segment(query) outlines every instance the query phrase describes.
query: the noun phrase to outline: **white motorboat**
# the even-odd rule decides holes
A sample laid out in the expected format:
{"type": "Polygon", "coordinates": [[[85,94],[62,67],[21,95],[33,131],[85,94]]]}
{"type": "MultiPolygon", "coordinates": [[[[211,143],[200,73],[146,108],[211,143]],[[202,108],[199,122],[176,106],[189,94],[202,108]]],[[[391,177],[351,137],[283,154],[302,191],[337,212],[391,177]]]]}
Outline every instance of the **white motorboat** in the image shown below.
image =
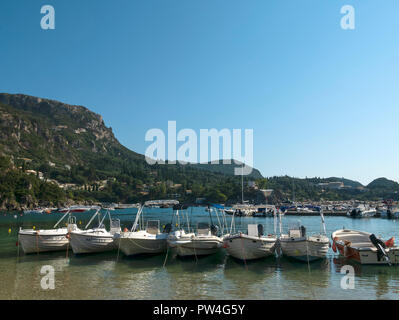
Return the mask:
{"type": "Polygon", "coordinates": [[[23,213],[26,214],[42,214],[44,213],[49,214],[54,210],[56,210],[56,208],[34,208],[36,209],[28,210],[24,210],[23,213]]]}
{"type": "Polygon", "coordinates": [[[332,234],[333,243],[332,248],[334,252],[338,252],[345,258],[364,264],[399,264],[399,247],[394,245],[394,237],[385,242],[381,239],[378,238],[373,234],[365,232],[353,230],[342,229],[334,232],[332,234]]]}
{"type": "Polygon", "coordinates": [[[276,232],[277,211],[274,206],[271,211],[274,217],[274,234],[264,235],[263,226],[262,224],[249,224],[247,227],[247,234],[240,232],[235,232],[235,224],[234,215],[231,222],[230,233],[223,237],[224,242],[223,246],[226,250],[228,254],[235,258],[243,260],[249,260],[263,258],[271,255],[275,253],[277,237],[275,236],[276,232]],[[234,226],[234,233],[233,230],[233,224],[234,226]]]}
{"type": "Polygon", "coordinates": [[[73,205],[73,206],[66,208],[62,208],[57,211],[60,213],[70,212],[73,213],[81,213],[89,211],[95,209],[93,210],[97,210],[100,207],[98,206],[85,206],[73,205]]]}
{"type": "Polygon", "coordinates": [[[359,205],[353,208],[347,212],[347,216],[349,216],[353,218],[364,218],[373,217],[377,214],[377,210],[374,208],[372,208],[363,204],[359,204],[359,205]]]}
{"type": "Polygon", "coordinates": [[[75,230],[78,230],[76,223],[76,218],[71,216],[71,214],[68,210],[64,215],[54,226],[53,229],[43,230],[28,229],[24,229],[20,228],[18,235],[18,245],[20,245],[24,253],[36,253],[52,251],[60,251],[67,250],[69,242],[69,233],[75,230]],[[66,228],[56,228],[58,225],[66,216],[69,216],[66,228]]]}
{"type": "MultiPolygon", "coordinates": [[[[191,256],[208,255],[216,253],[221,248],[223,244],[222,238],[218,236],[218,227],[212,223],[212,219],[211,214],[214,207],[209,207],[209,215],[211,223],[203,222],[198,222],[196,232],[191,232],[188,215],[187,211],[186,214],[188,233],[183,229],[177,230],[169,234],[167,241],[169,247],[176,251],[178,256],[191,256]]],[[[179,211],[177,208],[176,215],[178,224],[180,227],[180,218],[179,211]]],[[[214,211],[220,224],[219,214],[217,210],[214,211]]],[[[180,206],[179,209],[184,210],[184,207],[180,206]]],[[[183,220],[184,218],[184,211],[180,211],[183,213],[183,220]]]]}
{"type": "Polygon", "coordinates": [[[120,223],[119,219],[112,219],[110,213],[109,208],[101,221],[99,213],[101,208],[97,210],[88,223],[85,228],[85,230],[78,229],[70,233],[70,244],[74,253],[77,254],[111,251],[117,249],[116,245],[113,238],[114,234],[121,232],[120,223]],[[87,229],[96,216],[99,218],[98,228],[87,229]],[[107,231],[103,223],[104,219],[108,216],[109,217],[110,225],[110,231],[107,231]]]}
{"type": "Polygon", "coordinates": [[[397,206],[393,206],[389,205],[384,207],[380,210],[380,215],[382,218],[393,219],[399,218],[399,207],[397,206]]]}
{"type": "Polygon", "coordinates": [[[299,213],[304,213],[304,214],[308,213],[312,213],[316,212],[311,209],[307,207],[297,207],[296,210],[299,213]]]}
{"type": "Polygon", "coordinates": [[[275,235],[263,235],[263,226],[260,224],[248,224],[248,233],[246,234],[240,232],[232,235],[227,235],[223,238],[224,242],[223,246],[226,250],[229,255],[235,258],[243,260],[249,260],[263,258],[274,254],[275,252],[276,243],[277,239],[275,235]]]}
{"type": "Polygon", "coordinates": [[[28,210],[24,210],[23,213],[26,214],[42,214],[44,211],[44,209],[40,208],[36,208],[34,209],[28,210]]]}
{"type": "Polygon", "coordinates": [[[162,233],[159,226],[160,222],[159,220],[147,220],[147,226],[145,230],[126,232],[116,233],[114,236],[114,240],[116,244],[124,254],[128,256],[140,254],[153,254],[166,252],[167,248],[167,241],[168,233],[162,233]]]}
{"type": "MultiPolygon", "coordinates": [[[[146,227],[143,229],[144,222],[142,213],[146,203],[139,208],[135,221],[131,230],[114,234],[114,240],[117,246],[125,255],[129,256],[139,254],[156,254],[166,252],[167,248],[167,238],[171,228],[170,224],[166,225],[161,233],[159,220],[151,220],[147,221],[146,227]],[[141,230],[137,230],[139,222],[141,226],[141,230]]],[[[158,200],[157,203],[161,203],[158,200]]]]}
{"type": "Polygon", "coordinates": [[[223,241],[221,237],[217,236],[217,230],[216,226],[211,226],[207,223],[201,223],[198,223],[197,232],[193,233],[187,233],[183,230],[178,230],[170,234],[167,241],[169,246],[176,250],[177,255],[182,256],[192,256],[207,255],[215,253],[222,247],[223,241]]]}
{"type": "Polygon", "coordinates": [[[321,233],[313,235],[307,235],[305,227],[299,224],[290,226],[287,234],[283,234],[281,231],[281,218],[280,221],[280,234],[278,242],[283,255],[293,258],[300,261],[309,262],[325,258],[327,254],[330,245],[328,237],[326,235],[325,223],[323,214],[320,211],[324,233],[320,232],[321,233]]]}

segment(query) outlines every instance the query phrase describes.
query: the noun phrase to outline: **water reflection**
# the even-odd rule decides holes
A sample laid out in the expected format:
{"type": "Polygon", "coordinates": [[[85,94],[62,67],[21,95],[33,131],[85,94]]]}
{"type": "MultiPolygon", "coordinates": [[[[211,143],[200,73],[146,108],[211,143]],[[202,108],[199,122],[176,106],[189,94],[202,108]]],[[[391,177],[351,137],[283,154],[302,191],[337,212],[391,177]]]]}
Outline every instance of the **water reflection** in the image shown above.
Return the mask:
{"type": "Polygon", "coordinates": [[[325,294],[325,289],[329,287],[330,281],[330,263],[329,259],[323,259],[309,263],[298,262],[294,260],[284,257],[277,260],[279,260],[278,264],[281,275],[283,288],[287,296],[297,299],[321,299],[325,294]]]}
{"type": "MultiPolygon", "coordinates": [[[[126,257],[121,253],[113,252],[75,256],[72,252],[56,252],[25,255],[21,252],[18,259],[16,243],[19,226],[42,228],[51,228],[59,217],[54,215],[24,216],[0,215],[0,299],[7,299],[315,299],[399,299],[399,266],[365,266],[338,257],[322,260],[308,264],[285,258],[277,259],[270,257],[258,260],[243,262],[227,256],[223,250],[216,254],[202,257],[178,258],[170,251],[164,268],[165,255],[126,257]],[[43,265],[52,265],[55,269],[55,290],[46,291],[40,288],[41,275],[40,270],[43,265]],[[345,290],[341,289],[341,281],[344,275],[339,272],[344,264],[353,265],[355,272],[355,290],[345,290]]],[[[369,231],[386,238],[397,235],[397,224],[385,219],[365,219],[368,221],[349,219],[345,217],[325,217],[328,234],[343,227],[369,231]]],[[[264,223],[272,227],[272,218],[243,218],[237,220],[237,225],[245,229],[247,223],[264,223]]],[[[170,223],[170,214],[164,210],[152,209],[146,213],[146,218],[157,218],[170,223]]],[[[302,222],[307,225],[309,232],[319,231],[320,223],[319,217],[301,217],[302,222]]],[[[190,216],[192,225],[203,219],[209,219],[209,213],[202,212],[197,207],[190,216]]],[[[117,214],[122,220],[122,226],[130,227],[134,219],[134,212],[127,214],[117,214]]],[[[82,214],[76,218],[82,227],[91,215],[82,214]]],[[[284,221],[288,222],[297,217],[285,217],[284,221]]]]}
{"type": "Polygon", "coordinates": [[[226,256],[224,268],[224,278],[228,281],[227,292],[229,296],[234,293],[238,299],[267,299],[270,293],[268,286],[276,275],[277,266],[275,257],[269,257],[262,259],[245,261],[238,260],[230,256],[226,256]]]}
{"type": "Polygon", "coordinates": [[[167,263],[165,269],[170,280],[171,299],[223,299],[223,278],[221,275],[225,257],[224,251],[221,251],[212,255],[199,257],[187,257],[183,258],[172,255],[172,258],[167,263]]]}
{"type": "Polygon", "coordinates": [[[58,253],[53,254],[29,255],[25,255],[13,260],[15,264],[15,275],[13,278],[13,292],[12,299],[32,299],[32,297],[36,299],[54,299],[58,296],[62,286],[64,285],[64,281],[63,276],[68,267],[69,261],[64,257],[66,256],[58,253]],[[43,290],[40,284],[43,275],[41,272],[43,266],[53,266],[55,273],[55,284],[56,290],[43,290]],[[57,290],[58,291],[55,296],[52,292],[57,290]]]}
{"type": "Polygon", "coordinates": [[[373,293],[372,299],[377,299],[398,298],[399,290],[399,270],[397,266],[375,265],[363,265],[340,256],[333,259],[334,267],[334,271],[337,273],[341,273],[342,266],[349,265],[353,267],[355,275],[355,287],[359,286],[363,289],[367,289],[369,294],[373,293]]]}

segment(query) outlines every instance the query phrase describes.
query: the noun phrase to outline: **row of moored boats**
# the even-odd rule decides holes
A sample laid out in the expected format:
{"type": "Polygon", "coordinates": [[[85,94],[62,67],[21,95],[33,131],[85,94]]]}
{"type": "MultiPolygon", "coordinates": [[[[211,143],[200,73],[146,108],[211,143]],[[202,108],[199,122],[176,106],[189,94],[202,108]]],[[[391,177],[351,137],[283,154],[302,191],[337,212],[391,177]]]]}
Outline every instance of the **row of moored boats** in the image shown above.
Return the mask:
{"type": "MultiPolygon", "coordinates": [[[[249,224],[244,232],[236,230],[234,215],[228,225],[225,215],[215,210],[209,213],[209,222],[198,222],[195,227],[191,227],[189,213],[186,206],[175,204],[170,222],[161,226],[160,220],[145,220],[144,215],[145,204],[139,207],[131,229],[121,230],[119,219],[112,218],[109,207],[104,214],[99,206],[83,230],[79,228],[71,211],[67,210],[57,222],[52,229],[37,230],[33,229],[19,229],[18,243],[25,253],[35,253],[66,250],[72,249],[75,254],[81,254],[119,250],[128,256],[143,254],[167,254],[169,250],[175,251],[177,255],[182,257],[208,255],[213,254],[220,250],[225,249],[230,256],[244,261],[282,255],[302,261],[309,262],[320,259],[326,258],[331,243],[327,236],[323,212],[320,213],[322,227],[319,233],[308,234],[305,226],[298,224],[290,225],[285,233],[282,229],[282,216],[274,209],[274,232],[266,235],[263,224],[249,224]],[[109,219],[109,230],[105,226],[105,219],[109,219]],[[57,227],[66,219],[66,227],[57,227]],[[97,227],[89,227],[96,222],[97,227]],[[277,236],[277,226],[279,226],[279,231],[277,236]]],[[[399,263],[399,247],[395,246],[393,237],[385,242],[370,233],[352,230],[341,229],[332,233],[332,249],[349,259],[366,264],[392,264],[399,263]]]]}

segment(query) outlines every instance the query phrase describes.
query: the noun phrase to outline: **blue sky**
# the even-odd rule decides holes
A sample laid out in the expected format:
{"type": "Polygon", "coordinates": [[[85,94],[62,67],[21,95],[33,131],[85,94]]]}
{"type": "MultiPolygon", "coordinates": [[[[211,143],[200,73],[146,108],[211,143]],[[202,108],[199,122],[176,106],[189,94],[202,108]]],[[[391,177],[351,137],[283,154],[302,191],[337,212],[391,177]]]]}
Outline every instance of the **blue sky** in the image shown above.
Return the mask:
{"type": "Polygon", "coordinates": [[[167,120],[176,120],[178,129],[191,128],[198,132],[202,128],[254,129],[254,165],[265,176],[286,174],[299,177],[345,177],[365,183],[382,176],[399,181],[399,130],[398,125],[399,25],[397,0],[289,0],[173,0],[63,1],[3,0],[0,4],[0,92],[23,93],[85,106],[102,115],[122,144],[137,152],[144,153],[149,143],[144,141],[145,132],[152,128],[167,129],[167,120]],[[46,3],[55,7],[56,29],[44,31],[40,27],[40,7],[46,3]],[[347,4],[353,5],[356,11],[356,30],[344,30],[340,28],[341,7],[347,4]]]}

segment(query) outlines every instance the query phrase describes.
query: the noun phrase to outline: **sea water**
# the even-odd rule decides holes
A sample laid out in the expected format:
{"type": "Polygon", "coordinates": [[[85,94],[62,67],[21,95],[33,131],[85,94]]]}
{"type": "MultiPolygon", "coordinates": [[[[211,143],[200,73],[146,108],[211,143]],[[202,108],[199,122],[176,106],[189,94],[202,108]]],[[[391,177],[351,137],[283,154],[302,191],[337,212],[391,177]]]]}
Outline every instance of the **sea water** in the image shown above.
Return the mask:
{"type": "MultiPolygon", "coordinates": [[[[130,257],[125,257],[121,251],[76,256],[70,251],[24,255],[17,245],[17,236],[19,228],[51,228],[62,214],[35,214],[7,213],[1,212],[0,217],[0,299],[399,299],[399,266],[366,266],[355,263],[349,263],[355,271],[355,285],[353,289],[345,289],[341,286],[342,278],[346,275],[340,273],[342,265],[348,264],[330,249],[327,258],[310,264],[298,262],[285,258],[270,257],[258,260],[242,262],[229,257],[222,248],[219,253],[204,257],[180,259],[171,252],[167,254],[130,257]],[[43,289],[41,285],[43,266],[52,266],[54,270],[54,289],[43,289]]],[[[392,236],[399,240],[399,221],[378,218],[360,219],[353,219],[346,217],[325,217],[328,238],[334,230],[346,228],[374,233],[386,240],[392,236]]],[[[220,215],[210,214],[202,208],[188,208],[189,228],[195,228],[198,222],[210,222],[222,225],[224,233],[230,232],[232,216],[226,216],[226,224],[220,215]]],[[[187,216],[180,212],[178,217],[171,209],[146,209],[143,216],[144,222],[150,219],[161,219],[161,226],[171,222],[175,228],[178,223],[187,229],[187,216]]],[[[308,233],[321,232],[321,217],[303,217],[287,216],[282,219],[284,231],[288,225],[299,222],[307,228],[308,233]]],[[[261,223],[265,225],[265,233],[274,233],[274,221],[273,217],[263,218],[242,217],[234,219],[236,230],[246,230],[248,223],[261,223]]],[[[112,217],[120,219],[122,228],[131,228],[137,209],[112,210],[112,217]]],[[[78,226],[82,229],[91,217],[92,212],[76,214],[78,226]]]]}

